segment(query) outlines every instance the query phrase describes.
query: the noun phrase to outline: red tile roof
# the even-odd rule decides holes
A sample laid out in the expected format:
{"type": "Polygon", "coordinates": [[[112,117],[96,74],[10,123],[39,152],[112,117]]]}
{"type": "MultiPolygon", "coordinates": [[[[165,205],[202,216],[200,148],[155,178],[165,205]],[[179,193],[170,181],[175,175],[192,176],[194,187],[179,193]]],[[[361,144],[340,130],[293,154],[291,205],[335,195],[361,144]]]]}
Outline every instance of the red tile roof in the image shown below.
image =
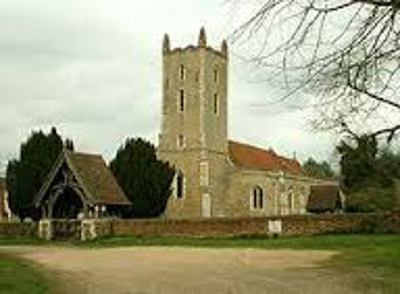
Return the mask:
{"type": "Polygon", "coordinates": [[[285,172],[289,174],[299,175],[303,175],[304,173],[300,164],[296,159],[292,159],[286,158],[277,154],[272,150],[267,150],[245,144],[232,141],[229,141],[229,149],[230,157],[234,164],[240,167],[259,170],[280,171],[285,172]]]}

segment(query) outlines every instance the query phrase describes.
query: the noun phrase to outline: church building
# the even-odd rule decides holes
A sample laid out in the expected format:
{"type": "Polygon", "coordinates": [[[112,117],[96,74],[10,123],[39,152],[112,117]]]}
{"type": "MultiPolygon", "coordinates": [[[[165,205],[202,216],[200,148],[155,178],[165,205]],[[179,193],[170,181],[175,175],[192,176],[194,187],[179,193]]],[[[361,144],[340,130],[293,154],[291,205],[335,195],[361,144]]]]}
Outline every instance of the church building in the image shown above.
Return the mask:
{"type": "Polygon", "coordinates": [[[197,46],[190,45],[184,48],[172,48],[168,34],[164,36],[162,52],[163,56],[162,99],[162,123],[158,149],[158,157],[174,166],[176,171],[172,192],[165,214],[166,218],[240,217],[298,214],[306,213],[307,202],[312,186],[326,183],[326,182],[306,176],[298,160],[281,156],[270,149],[266,150],[246,144],[229,140],[228,133],[228,69],[229,59],[227,42],[223,41],[218,49],[208,47],[205,30],[201,28],[197,46]]]}

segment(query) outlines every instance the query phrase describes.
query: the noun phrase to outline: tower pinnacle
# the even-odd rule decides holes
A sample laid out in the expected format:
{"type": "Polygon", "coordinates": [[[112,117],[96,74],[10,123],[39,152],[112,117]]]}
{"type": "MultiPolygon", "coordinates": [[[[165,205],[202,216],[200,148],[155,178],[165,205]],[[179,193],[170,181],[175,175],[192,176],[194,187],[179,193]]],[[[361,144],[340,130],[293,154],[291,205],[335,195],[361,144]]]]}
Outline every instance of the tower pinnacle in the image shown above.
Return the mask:
{"type": "Polygon", "coordinates": [[[221,51],[222,55],[226,57],[228,54],[228,46],[226,40],[223,40],[221,44],[221,51]]]}
{"type": "Polygon", "coordinates": [[[164,35],[163,44],[163,53],[169,52],[170,50],[170,42],[169,35],[167,34],[164,35]]]}
{"type": "Polygon", "coordinates": [[[206,34],[205,29],[203,26],[200,30],[198,42],[198,46],[201,47],[206,47],[207,45],[206,34]]]}

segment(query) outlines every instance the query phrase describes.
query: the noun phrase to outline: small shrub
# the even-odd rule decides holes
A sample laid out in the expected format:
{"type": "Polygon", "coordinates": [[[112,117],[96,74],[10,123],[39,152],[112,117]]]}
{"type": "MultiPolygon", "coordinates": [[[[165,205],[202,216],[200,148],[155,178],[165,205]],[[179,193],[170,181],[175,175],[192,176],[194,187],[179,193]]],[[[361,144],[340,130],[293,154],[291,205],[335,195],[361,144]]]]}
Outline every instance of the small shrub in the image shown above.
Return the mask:
{"type": "Polygon", "coordinates": [[[393,206],[395,199],[395,194],[393,189],[372,187],[364,187],[356,191],[347,193],[346,198],[346,212],[377,212],[389,210],[393,206]]]}

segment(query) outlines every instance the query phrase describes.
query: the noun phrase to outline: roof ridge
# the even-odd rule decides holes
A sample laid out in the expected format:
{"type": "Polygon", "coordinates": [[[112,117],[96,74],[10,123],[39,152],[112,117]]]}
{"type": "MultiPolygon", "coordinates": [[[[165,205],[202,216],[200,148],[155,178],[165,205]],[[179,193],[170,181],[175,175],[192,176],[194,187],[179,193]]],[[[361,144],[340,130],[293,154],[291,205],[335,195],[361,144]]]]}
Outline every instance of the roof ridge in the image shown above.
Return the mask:
{"type": "Polygon", "coordinates": [[[74,155],[92,156],[93,157],[101,157],[102,159],[102,155],[99,153],[89,153],[78,151],[65,150],[66,154],[74,156],[72,155],[74,155]]]}
{"type": "Polygon", "coordinates": [[[292,158],[285,156],[279,154],[275,152],[275,150],[271,147],[270,147],[267,149],[247,143],[244,143],[233,140],[228,140],[230,144],[231,143],[238,144],[243,146],[259,150],[270,154],[278,158],[279,159],[288,160],[292,161],[299,162],[296,158],[292,158]]]}
{"type": "Polygon", "coordinates": [[[248,147],[255,149],[257,149],[261,151],[269,152],[271,151],[273,152],[271,153],[277,154],[272,150],[268,150],[264,148],[258,146],[252,145],[248,143],[244,143],[233,140],[228,140],[230,144],[231,143],[238,144],[243,146],[248,147]]]}
{"type": "Polygon", "coordinates": [[[83,189],[87,195],[89,199],[92,203],[96,203],[95,202],[94,198],[90,190],[87,186],[84,179],[83,179],[81,174],[80,174],[79,170],[75,165],[74,160],[69,157],[77,154],[80,154],[73,151],[67,151],[69,152],[65,152],[65,159],[73,173],[76,179],[83,189]]]}

